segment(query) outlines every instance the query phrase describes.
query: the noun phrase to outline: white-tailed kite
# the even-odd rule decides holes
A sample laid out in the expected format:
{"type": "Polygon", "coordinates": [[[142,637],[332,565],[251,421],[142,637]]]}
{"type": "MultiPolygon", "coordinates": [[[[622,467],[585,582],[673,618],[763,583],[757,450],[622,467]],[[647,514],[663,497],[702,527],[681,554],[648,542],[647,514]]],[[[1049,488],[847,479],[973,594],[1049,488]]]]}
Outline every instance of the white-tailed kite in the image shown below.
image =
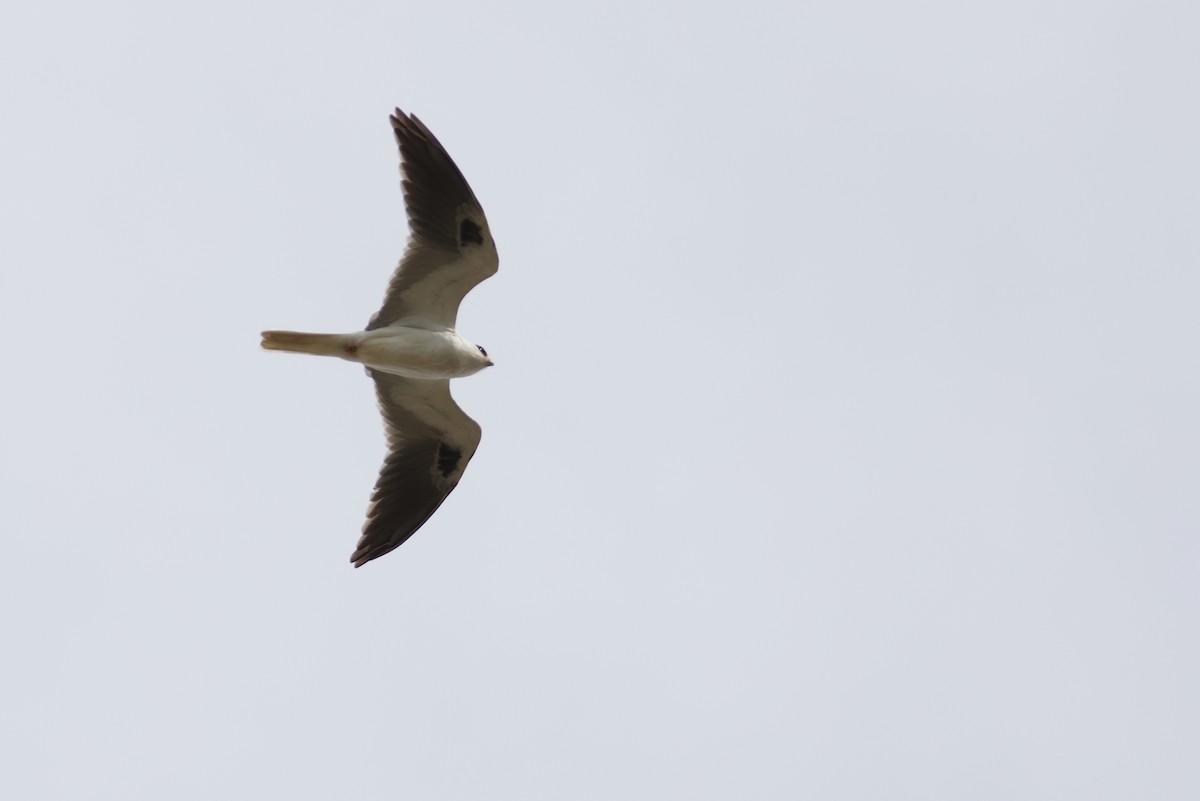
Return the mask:
{"type": "Polygon", "coordinates": [[[363,364],[375,383],[379,407],[383,414],[389,450],[374,490],[361,536],[351,559],[356,568],[399,547],[423,525],[457,485],[480,440],[481,427],[461,410],[450,395],[449,379],[471,375],[493,364],[486,351],[463,338],[455,329],[459,305],[469,290],[498,271],[498,255],[486,217],[465,178],[435,137],[420,120],[397,109],[390,120],[400,150],[402,186],[410,231],[407,247],[391,279],[381,309],[373,315],[364,331],[346,334],[317,334],[266,330],[262,335],[262,348],[336,357],[363,364]]]}

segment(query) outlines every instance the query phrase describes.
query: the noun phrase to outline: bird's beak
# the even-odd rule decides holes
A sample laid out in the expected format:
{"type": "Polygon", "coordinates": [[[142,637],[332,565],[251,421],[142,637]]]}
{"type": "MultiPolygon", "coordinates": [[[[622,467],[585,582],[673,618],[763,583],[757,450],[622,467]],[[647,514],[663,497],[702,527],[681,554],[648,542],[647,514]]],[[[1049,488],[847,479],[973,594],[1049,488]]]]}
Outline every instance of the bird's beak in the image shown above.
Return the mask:
{"type": "Polygon", "coordinates": [[[491,367],[489,366],[494,366],[494,361],[490,358],[486,361],[486,366],[491,367]]]}

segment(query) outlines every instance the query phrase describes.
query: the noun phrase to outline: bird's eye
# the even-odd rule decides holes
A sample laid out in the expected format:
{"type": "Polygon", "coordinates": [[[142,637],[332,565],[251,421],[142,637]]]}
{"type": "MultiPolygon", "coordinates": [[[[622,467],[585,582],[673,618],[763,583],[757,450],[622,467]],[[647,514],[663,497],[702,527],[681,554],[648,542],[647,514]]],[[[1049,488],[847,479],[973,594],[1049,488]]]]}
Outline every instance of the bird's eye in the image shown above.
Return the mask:
{"type": "Polygon", "coordinates": [[[476,346],[483,356],[487,357],[487,351],[481,346],[476,345],[478,346],[476,346]]]}

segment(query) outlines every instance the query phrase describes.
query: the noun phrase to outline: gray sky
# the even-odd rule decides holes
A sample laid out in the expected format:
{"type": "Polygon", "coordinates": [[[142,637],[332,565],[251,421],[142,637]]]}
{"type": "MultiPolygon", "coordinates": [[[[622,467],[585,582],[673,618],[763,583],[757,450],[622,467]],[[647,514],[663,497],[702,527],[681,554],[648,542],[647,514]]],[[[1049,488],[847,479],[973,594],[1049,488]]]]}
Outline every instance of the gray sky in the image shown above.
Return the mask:
{"type": "Polygon", "coordinates": [[[0,467],[4,533],[0,577],[4,640],[0,797],[27,799],[997,799],[1200,798],[1200,581],[1200,319],[1197,5],[1161,2],[477,3],[450,3],[106,3],[12,4],[1,30],[0,334],[6,344],[0,467]],[[357,572],[347,564],[385,447],[369,381],[351,364],[259,352],[260,329],[355,330],[375,311],[406,234],[388,114],[394,104],[419,115],[449,148],[485,206],[500,249],[501,271],[466,299],[459,328],[495,356],[497,368],[454,384],[458,402],[484,426],[484,440],[459,489],[412,541],[357,572]]]}

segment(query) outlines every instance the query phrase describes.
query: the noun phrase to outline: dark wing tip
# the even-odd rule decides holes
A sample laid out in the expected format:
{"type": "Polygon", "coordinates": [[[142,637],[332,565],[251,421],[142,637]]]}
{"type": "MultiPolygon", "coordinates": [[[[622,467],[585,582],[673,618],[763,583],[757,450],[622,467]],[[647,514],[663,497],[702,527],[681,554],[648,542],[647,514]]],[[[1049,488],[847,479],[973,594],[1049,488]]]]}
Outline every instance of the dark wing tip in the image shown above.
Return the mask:
{"type": "Polygon", "coordinates": [[[392,127],[398,142],[402,145],[406,143],[414,144],[420,142],[427,147],[435,148],[444,152],[444,148],[416,115],[406,113],[397,107],[389,118],[392,127]]]}
{"type": "Polygon", "coordinates": [[[415,531],[403,537],[397,538],[385,538],[381,541],[375,537],[369,542],[360,541],[355,550],[351,555],[349,560],[356,569],[368,563],[389,553],[397,548],[410,537],[415,531]]]}
{"type": "Polygon", "coordinates": [[[404,112],[398,106],[389,117],[391,124],[394,129],[401,130],[407,128],[411,123],[412,117],[404,112]]]}

